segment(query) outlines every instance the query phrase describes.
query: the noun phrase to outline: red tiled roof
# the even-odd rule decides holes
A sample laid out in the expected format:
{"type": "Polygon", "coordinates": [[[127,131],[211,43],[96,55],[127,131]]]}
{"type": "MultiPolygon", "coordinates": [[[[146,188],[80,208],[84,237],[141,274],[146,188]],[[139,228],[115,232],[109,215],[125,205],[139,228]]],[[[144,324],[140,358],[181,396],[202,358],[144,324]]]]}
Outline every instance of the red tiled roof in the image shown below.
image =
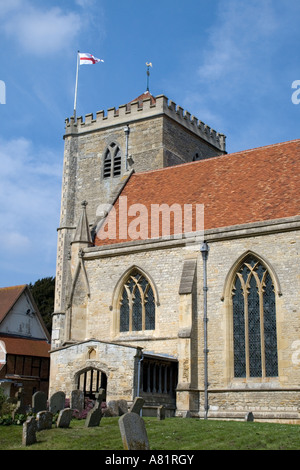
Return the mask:
{"type": "Polygon", "coordinates": [[[9,336],[0,335],[0,341],[3,341],[5,344],[7,354],[10,354],[26,356],[50,357],[49,352],[51,348],[50,344],[45,341],[41,340],[34,340],[28,339],[9,336]]]}
{"type": "Polygon", "coordinates": [[[25,289],[27,285],[21,285],[17,286],[14,286],[10,287],[0,288],[0,322],[1,322],[9,311],[13,306],[25,289]]]}
{"type": "Polygon", "coordinates": [[[154,104],[156,101],[155,97],[148,91],[146,91],[133,100],[130,101],[130,103],[132,103],[136,101],[139,101],[141,103],[143,100],[151,98],[151,104],[154,104]]]}
{"type": "MultiPolygon", "coordinates": [[[[147,208],[149,216],[151,204],[166,204],[170,206],[175,203],[182,205],[187,204],[204,204],[205,230],[269,220],[278,219],[300,215],[300,139],[287,142],[211,158],[199,161],[147,172],[133,174],[119,196],[126,196],[128,208],[134,204],[140,203],[147,208]]],[[[117,238],[102,240],[96,237],[95,246],[131,241],[130,235],[126,239],[120,238],[117,230],[117,238]]],[[[117,229],[120,198],[114,206],[117,214],[117,229]]],[[[127,225],[139,216],[138,212],[132,217],[128,217],[127,225]]],[[[148,223],[150,231],[151,224],[149,218],[148,223]]],[[[170,232],[174,234],[174,226],[170,232]]]]}

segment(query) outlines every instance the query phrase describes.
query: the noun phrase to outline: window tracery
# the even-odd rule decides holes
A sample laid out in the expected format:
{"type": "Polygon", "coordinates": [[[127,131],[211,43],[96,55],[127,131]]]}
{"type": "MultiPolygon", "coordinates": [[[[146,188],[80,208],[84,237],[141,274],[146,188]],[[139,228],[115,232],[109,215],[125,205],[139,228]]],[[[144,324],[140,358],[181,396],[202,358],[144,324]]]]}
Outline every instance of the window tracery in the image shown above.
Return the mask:
{"type": "Polygon", "coordinates": [[[120,301],[120,332],[134,331],[151,330],[155,329],[155,299],[152,287],[146,277],[136,269],[134,269],[129,276],[122,289],[120,301]]]}
{"type": "Polygon", "coordinates": [[[274,287],[272,279],[268,270],[258,259],[251,255],[247,257],[236,274],[233,282],[232,297],[233,329],[234,363],[234,376],[242,378],[255,377],[273,377],[278,376],[278,363],[277,342],[276,319],[276,307],[274,287]]]}

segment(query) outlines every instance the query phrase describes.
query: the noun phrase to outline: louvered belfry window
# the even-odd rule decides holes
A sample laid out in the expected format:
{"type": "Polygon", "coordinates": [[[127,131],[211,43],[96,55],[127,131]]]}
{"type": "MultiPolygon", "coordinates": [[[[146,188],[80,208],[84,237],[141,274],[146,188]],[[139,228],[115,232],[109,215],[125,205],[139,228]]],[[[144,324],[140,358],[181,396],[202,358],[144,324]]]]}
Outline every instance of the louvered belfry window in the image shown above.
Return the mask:
{"type": "Polygon", "coordinates": [[[277,342],[276,319],[276,308],[274,287],[272,279],[266,267],[257,259],[253,256],[248,256],[236,274],[234,281],[232,295],[233,317],[234,366],[234,376],[242,378],[255,377],[273,377],[278,376],[278,363],[277,342]]]}
{"type": "Polygon", "coordinates": [[[120,332],[134,331],[151,330],[155,329],[155,300],[152,288],[145,276],[135,269],[130,275],[123,287],[120,302],[120,332]]]}
{"type": "Polygon", "coordinates": [[[113,143],[108,146],[108,147],[105,153],[104,159],[103,178],[109,178],[112,176],[116,177],[121,175],[121,152],[119,147],[114,143],[113,143]]]}

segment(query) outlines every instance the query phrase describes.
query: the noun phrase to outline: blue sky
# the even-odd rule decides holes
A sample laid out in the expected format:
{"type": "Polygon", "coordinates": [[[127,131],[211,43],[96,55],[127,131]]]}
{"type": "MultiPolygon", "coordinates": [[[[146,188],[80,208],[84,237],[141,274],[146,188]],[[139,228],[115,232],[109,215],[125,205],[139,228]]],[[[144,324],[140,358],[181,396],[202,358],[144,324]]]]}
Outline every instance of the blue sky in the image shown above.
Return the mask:
{"type": "Polygon", "coordinates": [[[227,135],[227,151],[231,152],[299,138],[300,107],[292,103],[292,82],[300,79],[299,40],[300,0],[155,0],[151,2],[140,0],[0,0],[0,84],[5,84],[5,102],[0,88],[0,241],[1,245],[0,266],[0,287],[34,282],[38,279],[55,275],[57,230],[59,220],[65,119],[73,114],[73,109],[77,51],[92,53],[106,62],[90,66],[80,66],[77,111],[78,116],[118,106],[133,99],[146,90],[146,61],[152,61],[150,89],[153,95],[163,94],[218,131],[227,135]]]}

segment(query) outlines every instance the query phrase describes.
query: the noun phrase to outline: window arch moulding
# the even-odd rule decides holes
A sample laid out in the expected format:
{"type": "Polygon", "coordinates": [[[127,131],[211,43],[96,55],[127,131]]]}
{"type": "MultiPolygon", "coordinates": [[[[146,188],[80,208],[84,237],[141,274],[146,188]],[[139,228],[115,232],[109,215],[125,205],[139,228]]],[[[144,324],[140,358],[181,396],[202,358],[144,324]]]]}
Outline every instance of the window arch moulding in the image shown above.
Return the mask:
{"type": "Polygon", "coordinates": [[[269,262],[265,258],[250,250],[240,256],[233,265],[229,271],[226,277],[221,298],[220,300],[223,301],[231,295],[231,289],[232,283],[237,272],[247,258],[251,256],[255,258],[263,264],[269,272],[271,276],[276,294],[279,296],[283,296],[280,282],[275,270],[269,262]]]}
{"type": "Polygon", "coordinates": [[[228,332],[230,356],[229,361],[232,378],[243,378],[247,380],[253,378],[265,380],[278,377],[279,373],[277,333],[277,319],[276,297],[282,295],[279,281],[277,276],[270,264],[253,252],[248,251],[236,261],[227,276],[223,294],[228,320],[228,332]]]}
{"type": "Polygon", "coordinates": [[[151,276],[141,268],[134,265],[129,268],[121,277],[117,283],[114,290],[110,310],[113,311],[113,328],[114,334],[120,334],[129,332],[134,333],[155,329],[156,315],[156,311],[152,312],[153,319],[149,321],[149,312],[146,308],[148,293],[151,292],[151,296],[153,296],[152,303],[155,309],[160,305],[157,288],[151,276]],[[134,305],[133,298],[137,299],[135,303],[139,304],[142,311],[139,315],[133,311],[134,305]],[[121,315],[124,315],[124,304],[126,304],[125,309],[125,315],[127,306],[128,325],[124,325],[124,319],[121,321],[121,315]],[[133,294],[134,289],[134,297],[129,294],[133,294]],[[140,321],[136,318],[140,316],[140,321]]]}
{"type": "Polygon", "coordinates": [[[152,277],[144,270],[138,266],[137,265],[133,265],[128,269],[124,272],[118,281],[113,291],[112,298],[111,307],[110,305],[110,310],[113,310],[115,308],[121,293],[121,290],[127,279],[132,271],[136,270],[140,272],[149,282],[152,288],[154,294],[156,306],[160,306],[159,296],[157,288],[155,283],[152,277]]]}

